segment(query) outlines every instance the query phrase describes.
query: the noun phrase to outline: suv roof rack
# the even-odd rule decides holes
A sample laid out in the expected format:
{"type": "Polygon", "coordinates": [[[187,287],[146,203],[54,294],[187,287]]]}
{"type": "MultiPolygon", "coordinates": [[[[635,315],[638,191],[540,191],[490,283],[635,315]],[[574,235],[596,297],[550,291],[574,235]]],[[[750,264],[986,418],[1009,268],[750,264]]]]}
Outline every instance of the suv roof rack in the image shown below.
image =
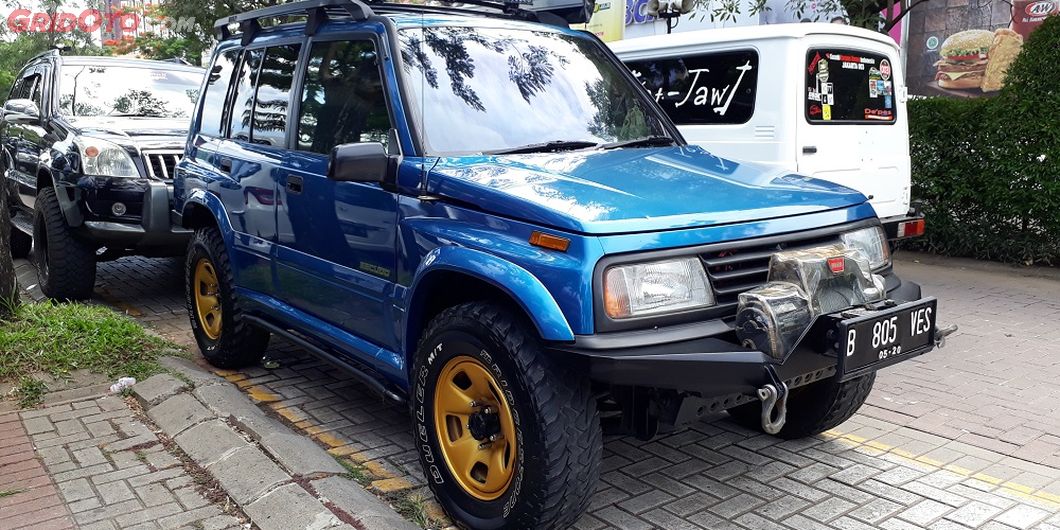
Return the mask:
{"type": "Polygon", "coordinates": [[[265,19],[306,16],[306,35],[315,34],[319,27],[330,18],[341,17],[359,21],[366,20],[376,13],[408,13],[412,12],[443,13],[488,16],[506,16],[564,26],[587,21],[592,12],[596,0],[571,0],[567,6],[549,6],[544,9],[523,8],[533,5],[533,0],[461,0],[457,3],[497,10],[496,14],[458,7],[386,2],[382,1],[340,0],[302,0],[266,7],[218,19],[213,26],[218,39],[225,40],[232,36],[231,26],[238,24],[244,46],[262,29],[260,20],[265,19]]]}

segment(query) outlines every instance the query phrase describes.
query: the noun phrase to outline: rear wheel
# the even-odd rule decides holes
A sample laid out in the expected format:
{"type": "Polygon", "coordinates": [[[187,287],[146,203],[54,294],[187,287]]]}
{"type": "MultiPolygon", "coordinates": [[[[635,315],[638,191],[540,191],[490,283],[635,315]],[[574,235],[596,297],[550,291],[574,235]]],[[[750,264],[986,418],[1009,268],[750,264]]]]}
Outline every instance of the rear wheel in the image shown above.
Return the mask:
{"type": "Polygon", "coordinates": [[[238,368],[259,362],[268,344],[269,333],[254,326],[245,319],[235,292],[233,275],[221,234],[216,227],[198,229],[190,244],[185,267],[186,283],[186,298],[193,334],[206,360],[218,368],[238,368]]]}
{"type": "Polygon", "coordinates": [[[448,514],[463,527],[487,529],[508,528],[557,528],[569,526],[585,509],[598,478],[603,439],[595,403],[587,381],[556,364],[542,351],[534,331],[516,315],[500,307],[484,303],[469,303],[445,310],[432,320],[417,351],[413,369],[413,396],[410,404],[419,455],[429,485],[448,514]]]}
{"type": "MultiPolygon", "coordinates": [[[[781,431],[776,436],[787,439],[798,439],[818,434],[840,425],[856,413],[865,402],[873,386],[876,376],[875,372],[843,383],[838,383],[835,378],[821,381],[791,390],[787,405],[787,420],[781,431]]],[[[750,429],[761,430],[761,402],[756,401],[727,410],[735,422],[750,429]]]]}
{"type": "Polygon", "coordinates": [[[96,248],[74,237],[67,224],[54,189],[49,187],[41,190],[36,199],[32,241],[35,246],[33,261],[38,273],[39,285],[43,294],[51,298],[61,300],[85,300],[92,297],[96,274],[96,248]]]}

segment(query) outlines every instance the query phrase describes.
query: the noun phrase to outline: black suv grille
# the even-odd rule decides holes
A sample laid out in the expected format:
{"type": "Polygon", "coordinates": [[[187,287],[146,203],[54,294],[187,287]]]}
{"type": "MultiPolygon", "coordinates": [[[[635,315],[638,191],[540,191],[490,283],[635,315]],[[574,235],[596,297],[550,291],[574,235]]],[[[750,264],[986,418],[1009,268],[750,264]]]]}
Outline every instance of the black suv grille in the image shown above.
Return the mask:
{"type": "Polygon", "coordinates": [[[802,249],[823,246],[839,242],[839,233],[801,237],[797,234],[781,242],[772,241],[768,242],[751,240],[733,245],[723,250],[715,250],[699,255],[703,261],[715,292],[719,309],[728,314],[735,312],[739,294],[764,284],[767,280],[771,255],[781,250],[802,249]]]}
{"type": "Polygon", "coordinates": [[[144,152],[143,154],[149,177],[155,179],[168,181],[173,179],[175,166],[181,157],[182,153],[178,152],[144,152]]]}

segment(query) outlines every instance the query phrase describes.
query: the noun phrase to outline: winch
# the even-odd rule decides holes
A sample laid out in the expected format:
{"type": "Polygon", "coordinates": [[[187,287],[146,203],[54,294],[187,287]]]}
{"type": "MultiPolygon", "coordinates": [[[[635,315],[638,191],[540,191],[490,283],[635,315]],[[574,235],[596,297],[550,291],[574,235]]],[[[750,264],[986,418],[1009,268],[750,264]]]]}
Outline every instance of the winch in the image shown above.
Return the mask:
{"type": "MultiPolygon", "coordinates": [[[[761,351],[781,361],[791,352],[817,317],[883,300],[886,296],[884,278],[872,273],[868,258],[859,250],[836,244],[802,250],[782,251],[772,255],[767,283],[739,295],[739,305],[735,325],[736,334],[742,346],[761,351]]],[[[763,427],[767,432],[776,433],[784,426],[787,386],[772,373],[768,374],[771,381],[756,392],[763,405],[763,427]]]]}

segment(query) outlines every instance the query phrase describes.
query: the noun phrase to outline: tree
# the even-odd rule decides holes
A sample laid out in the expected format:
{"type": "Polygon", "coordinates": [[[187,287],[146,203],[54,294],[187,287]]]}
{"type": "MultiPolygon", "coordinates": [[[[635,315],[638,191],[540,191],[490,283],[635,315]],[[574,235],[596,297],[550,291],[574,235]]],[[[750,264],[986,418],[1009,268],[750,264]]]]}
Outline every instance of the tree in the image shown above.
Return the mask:
{"type": "Polygon", "coordinates": [[[19,299],[18,289],[11,252],[11,230],[14,230],[11,223],[8,194],[8,186],[0,184],[0,319],[9,318],[19,299]]]}

